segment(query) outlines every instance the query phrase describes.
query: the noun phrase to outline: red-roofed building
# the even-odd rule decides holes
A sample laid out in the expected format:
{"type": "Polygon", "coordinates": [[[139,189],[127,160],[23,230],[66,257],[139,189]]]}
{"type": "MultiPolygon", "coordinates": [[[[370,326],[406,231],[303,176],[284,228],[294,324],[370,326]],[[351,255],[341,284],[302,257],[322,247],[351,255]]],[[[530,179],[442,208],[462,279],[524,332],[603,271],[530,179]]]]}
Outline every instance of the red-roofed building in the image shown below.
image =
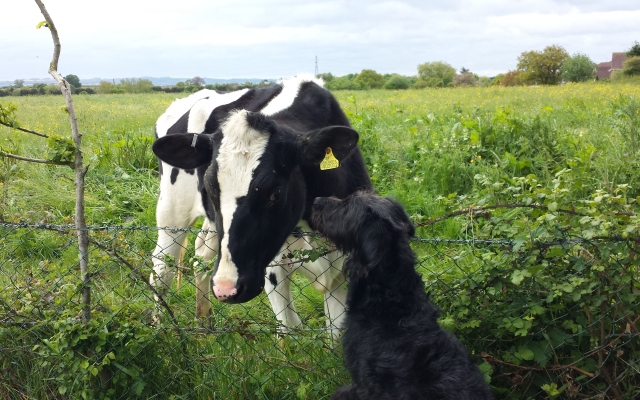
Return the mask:
{"type": "Polygon", "coordinates": [[[599,63],[597,66],[597,79],[607,79],[612,77],[615,73],[615,71],[621,71],[623,68],[623,64],[626,59],[626,52],[613,52],[612,55],[612,59],[611,61],[599,63]]]}

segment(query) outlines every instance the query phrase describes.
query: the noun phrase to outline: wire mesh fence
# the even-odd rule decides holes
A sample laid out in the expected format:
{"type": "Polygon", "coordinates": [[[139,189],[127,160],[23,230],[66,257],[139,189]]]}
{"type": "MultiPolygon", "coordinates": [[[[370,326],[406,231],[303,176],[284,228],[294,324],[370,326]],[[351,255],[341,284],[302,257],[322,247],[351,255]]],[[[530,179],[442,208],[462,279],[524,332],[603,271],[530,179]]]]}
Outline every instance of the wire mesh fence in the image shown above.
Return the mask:
{"type": "MultiPolygon", "coordinates": [[[[89,227],[90,302],[91,320],[83,324],[78,316],[83,308],[75,228],[69,226],[2,223],[0,231],[0,398],[130,398],[317,399],[330,397],[335,389],[349,381],[338,343],[332,336],[325,321],[323,294],[316,290],[318,284],[296,273],[291,279],[292,297],[301,322],[297,327],[284,327],[275,315],[266,293],[245,304],[224,304],[213,300],[211,317],[196,318],[196,288],[193,264],[197,258],[193,245],[185,245],[182,261],[170,266],[182,275],[167,289],[150,282],[158,228],[114,226],[89,227]]],[[[640,304],[640,272],[637,240],[616,238],[589,240],[573,237],[551,242],[520,243],[508,240],[450,240],[418,237],[412,243],[426,287],[441,310],[441,325],[455,332],[467,347],[499,398],[632,398],[639,394],[640,378],[638,325],[640,304]]],[[[186,230],[192,244],[199,230],[186,230]]],[[[330,258],[325,250],[316,257],[330,258]]],[[[309,240],[309,235],[300,235],[300,240],[309,240]]]]}

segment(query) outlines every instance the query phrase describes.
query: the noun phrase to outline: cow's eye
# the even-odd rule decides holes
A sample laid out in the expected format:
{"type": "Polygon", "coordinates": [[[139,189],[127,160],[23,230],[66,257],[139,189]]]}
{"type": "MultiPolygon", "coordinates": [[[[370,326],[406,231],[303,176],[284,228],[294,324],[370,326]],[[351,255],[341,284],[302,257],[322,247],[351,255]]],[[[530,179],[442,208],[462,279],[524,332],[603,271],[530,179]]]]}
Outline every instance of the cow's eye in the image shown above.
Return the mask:
{"type": "Polygon", "coordinates": [[[281,195],[281,189],[279,186],[272,191],[270,195],[269,200],[270,205],[272,205],[278,201],[280,199],[281,195]]]}

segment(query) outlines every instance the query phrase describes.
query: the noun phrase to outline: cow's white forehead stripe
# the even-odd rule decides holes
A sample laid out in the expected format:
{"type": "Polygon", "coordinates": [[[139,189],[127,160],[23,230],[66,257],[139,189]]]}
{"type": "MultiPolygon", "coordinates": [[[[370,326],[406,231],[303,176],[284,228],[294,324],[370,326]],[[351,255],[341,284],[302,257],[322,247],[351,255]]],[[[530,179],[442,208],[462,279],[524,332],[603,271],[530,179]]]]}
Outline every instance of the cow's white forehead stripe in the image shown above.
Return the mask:
{"type": "Polygon", "coordinates": [[[221,251],[219,255],[220,259],[218,269],[216,273],[214,278],[214,282],[220,280],[231,280],[235,284],[238,278],[238,273],[237,269],[231,259],[230,253],[228,249],[228,235],[222,238],[220,248],[226,251],[221,251]]]}
{"type": "Polygon", "coordinates": [[[237,205],[237,199],[247,195],[254,171],[257,167],[268,143],[269,135],[255,130],[249,126],[246,120],[247,111],[242,110],[231,114],[222,127],[223,136],[216,161],[218,168],[217,175],[220,193],[220,213],[222,218],[224,235],[220,246],[220,262],[214,279],[237,279],[238,275],[237,269],[231,258],[228,246],[229,242],[228,234],[237,205]]]}

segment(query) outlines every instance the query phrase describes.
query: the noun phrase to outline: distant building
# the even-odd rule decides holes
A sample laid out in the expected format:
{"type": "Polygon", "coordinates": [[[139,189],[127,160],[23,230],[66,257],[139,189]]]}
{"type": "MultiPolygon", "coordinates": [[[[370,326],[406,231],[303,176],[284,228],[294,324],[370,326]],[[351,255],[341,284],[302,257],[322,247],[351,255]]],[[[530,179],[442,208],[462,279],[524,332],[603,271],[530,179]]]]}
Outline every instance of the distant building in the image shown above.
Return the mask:
{"type": "Polygon", "coordinates": [[[612,59],[611,61],[599,63],[597,66],[597,79],[607,79],[613,77],[615,71],[619,71],[623,69],[623,64],[626,59],[626,52],[616,52],[612,54],[612,59]]]}

